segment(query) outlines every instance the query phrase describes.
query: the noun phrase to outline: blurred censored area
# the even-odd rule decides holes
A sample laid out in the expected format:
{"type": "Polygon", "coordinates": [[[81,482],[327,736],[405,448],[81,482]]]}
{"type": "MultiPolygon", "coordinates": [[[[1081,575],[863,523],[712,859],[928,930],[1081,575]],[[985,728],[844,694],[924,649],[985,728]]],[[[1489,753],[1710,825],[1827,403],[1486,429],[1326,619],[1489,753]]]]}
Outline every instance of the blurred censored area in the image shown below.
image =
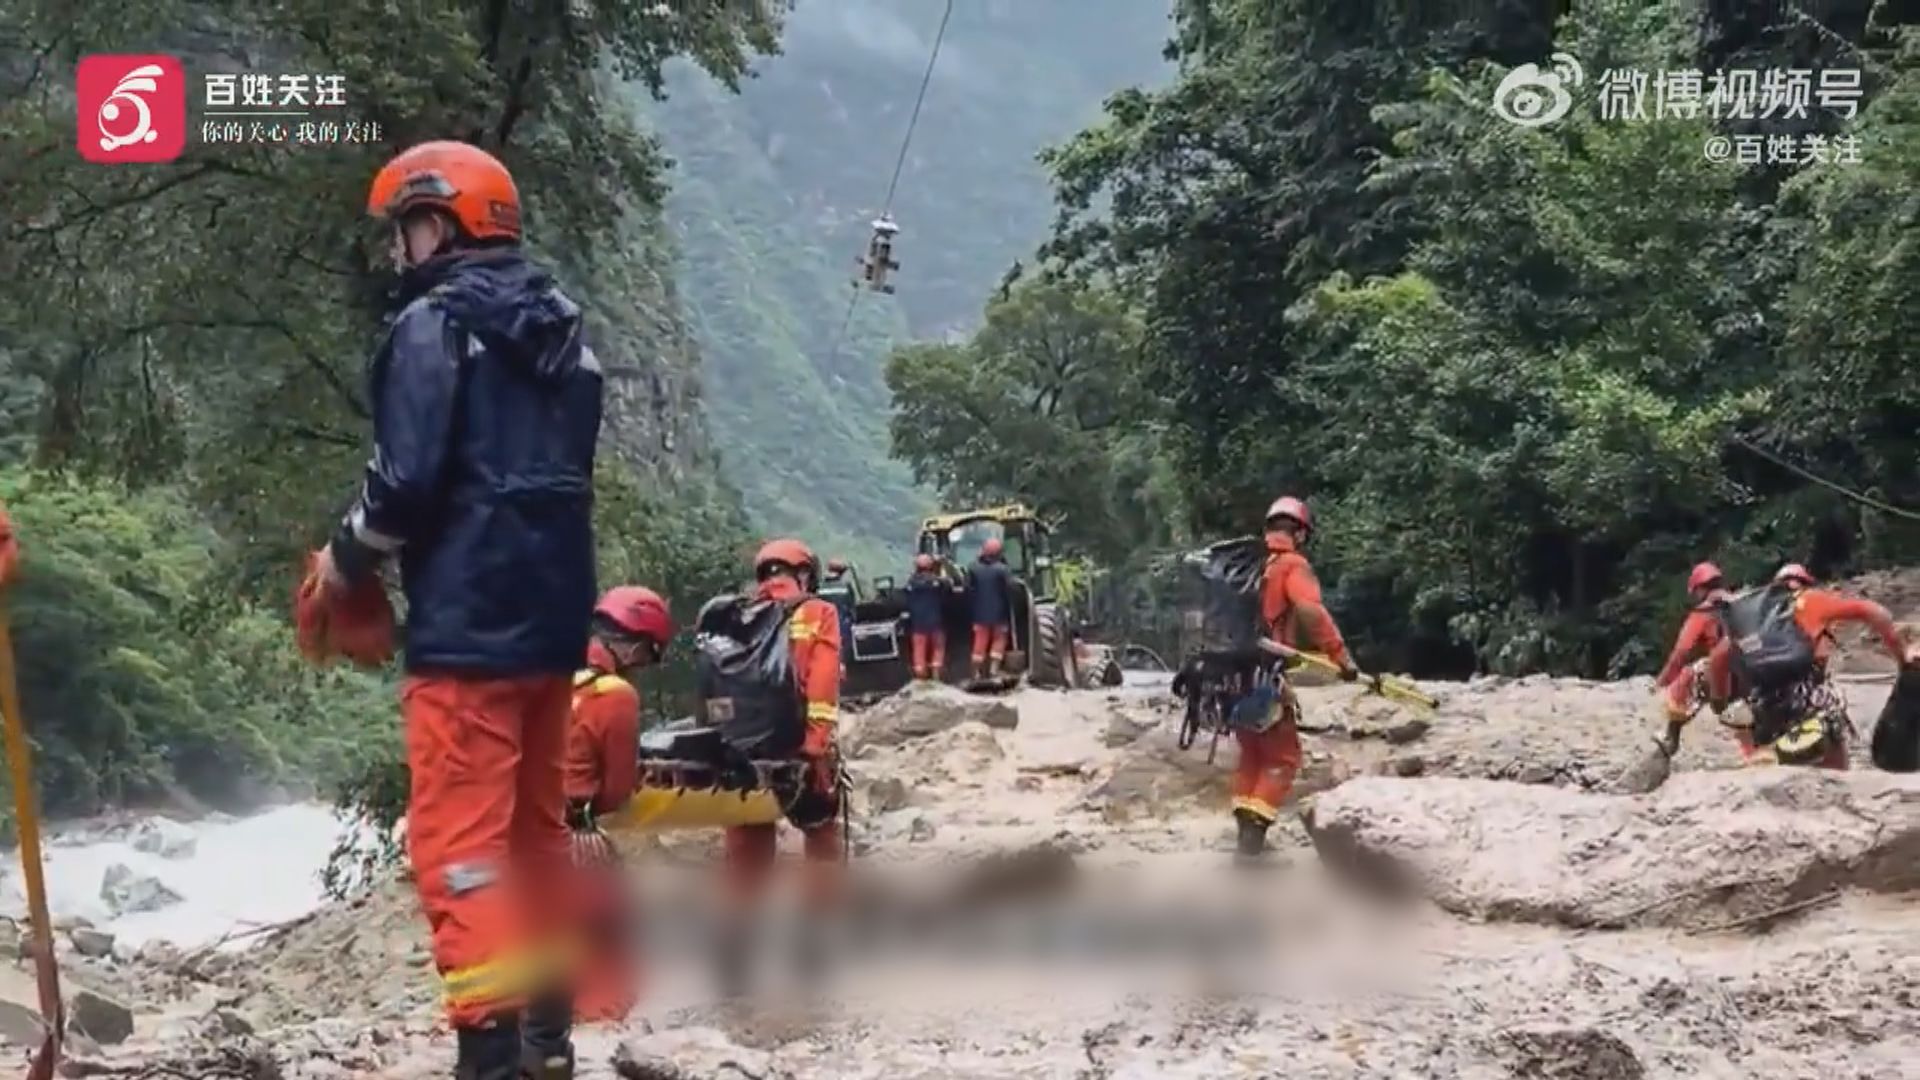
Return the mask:
{"type": "Polygon", "coordinates": [[[939,867],[858,866],[842,904],[829,913],[808,912],[798,902],[798,888],[777,896],[746,928],[729,918],[712,875],[693,868],[650,866],[642,877],[637,926],[649,969],[668,979],[698,968],[726,942],[745,936],[758,965],[776,971],[801,954],[815,952],[828,958],[827,974],[841,982],[898,975],[955,978],[1009,976],[1050,979],[1082,973],[1105,977],[1135,973],[1159,979],[1183,974],[1214,984],[1225,978],[1238,990],[1270,989],[1281,956],[1298,962],[1301,950],[1373,953],[1397,916],[1395,908],[1338,892],[1320,875],[1243,875],[1216,864],[1179,874],[1076,865],[1067,854],[1040,848],[939,867]]]}

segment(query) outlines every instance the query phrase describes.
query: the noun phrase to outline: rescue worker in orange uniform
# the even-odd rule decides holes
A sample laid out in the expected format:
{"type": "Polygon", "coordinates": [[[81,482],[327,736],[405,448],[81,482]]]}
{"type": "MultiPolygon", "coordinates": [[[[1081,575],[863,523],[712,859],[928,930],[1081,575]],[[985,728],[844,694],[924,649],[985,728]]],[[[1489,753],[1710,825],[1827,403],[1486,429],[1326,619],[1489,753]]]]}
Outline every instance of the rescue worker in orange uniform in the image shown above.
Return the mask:
{"type": "Polygon", "coordinates": [[[675,630],[668,605],[657,592],[641,586],[620,586],[608,591],[595,607],[586,667],[575,675],[567,748],[565,786],[575,865],[581,872],[581,903],[586,952],[576,985],[574,1020],[588,1022],[625,1019],[635,1002],[637,990],[622,869],[616,849],[598,825],[598,818],[618,812],[632,798],[637,784],[640,696],[632,677],[661,660],[675,630]]]}
{"type": "MultiPolygon", "coordinates": [[[[1690,607],[1668,659],[1656,678],[1656,686],[1661,692],[1668,728],[1664,745],[1669,755],[1677,751],[1681,730],[1707,698],[1706,659],[1724,634],[1715,610],[1730,594],[1720,569],[1713,562],[1701,562],[1691,570],[1687,584],[1690,607]]],[[[1736,729],[1744,754],[1751,751],[1750,731],[1736,729]]]]}
{"type": "MultiPolygon", "coordinates": [[[[1844,721],[1845,704],[1831,680],[1827,662],[1836,643],[1834,628],[1843,623],[1864,623],[1879,637],[1884,648],[1903,670],[1914,662],[1888,610],[1878,603],[1817,588],[1812,574],[1801,564],[1789,563],[1776,572],[1773,582],[1788,586],[1794,593],[1794,622],[1813,644],[1815,668],[1803,685],[1793,688],[1788,707],[1800,714],[1786,719],[1801,722],[1835,716],[1844,721]]],[[[1709,702],[1717,712],[1722,711],[1734,693],[1732,642],[1723,638],[1712,650],[1708,662],[1709,702]]],[[[1837,770],[1849,769],[1847,732],[1850,722],[1833,725],[1819,767],[1837,770]]],[[[1743,753],[1749,761],[1763,759],[1763,751],[1748,741],[1743,743],[1743,753]]]]}
{"type": "Polygon", "coordinates": [[[912,671],[915,679],[924,680],[940,678],[945,669],[946,641],[944,611],[946,600],[951,591],[951,584],[936,572],[935,558],[930,554],[922,553],[915,556],[914,571],[904,588],[909,627],[912,671]]]}
{"type": "Polygon", "coordinates": [[[375,446],[359,495],[314,564],[322,595],[355,586],[397,556],[407,601],[402,699],[410,784],[406,844],[458,1048],[458,1080],[546,1080],[571,1076],[569,937],[575,900],[563,778],[572,678],[585,652],[596,593],[592,506],[594,463],[602,409],[602,372],[583,338],[582,312],[521,249],[520,200],[512,177],[499,160],[473,145],[439,140],[414,146],[387,162],[371,183],[366,210],[391,225],[397,308],[369,368],[375,446]],[[523,1074],[523,1023],[536,1060],[523,1074]]]}
{"type": "Polygon", "coordinates": [[[991,536],[984,542],[978,558],[967,574],[967,591],[972,613],[971,665],[973,679],[991,678],[1003,659],[1009,645],[1012,610],[1012,573],[1005,564],[1003,540],[991,536]]]}
{"type": "MultiPolygon", "coordinates": [[[[836,899],[845,856],[845,839],[839,820],[841,807],[837,737],[841,671],[838,612],[832,604],[814,595],[820,564],[812,551],[798,539],[778,539],[765,544],[755,556],[756,599],[793,603],[788,628],[797,702],[805,728],[798,751],[804,769],[800,789],[786,816],[803,834],[806,903],[818,910],[836,899]]],[[[741,932],[732,935],[722,959],[723,992],[731,996],[745,991],[747,946],[744,917],[764,893],[777,855],[778,825],[769,823],[727,827],[724,840],[728,892],[741,932]]]]}
{"type": "MultiPolygon", "coordinates": [[[[1359,678],[1338,628],[1324,606],[1320,586],[1309,563],[1300,550],[1311,536],[1312,517],[1304,501],[1284,496],[1271,504],[1264,522],[1268,555],[1261,583],[1261,619],[1276,642],[1298,647],[1303,629],[1307,640],[1337,665],[1345,682],[1359,678]]],[[[1279,720],[1263,732],[1235,730],[1240,757],[1233,779],[1233,812],[1238,825],[1236,857],[1246,862],[1258,861],[1266,851],[1267,834],[1293,784],[1303,759],[1297,726],[1298,701],[1289,685],[1281,696],[1279,720]]]]}

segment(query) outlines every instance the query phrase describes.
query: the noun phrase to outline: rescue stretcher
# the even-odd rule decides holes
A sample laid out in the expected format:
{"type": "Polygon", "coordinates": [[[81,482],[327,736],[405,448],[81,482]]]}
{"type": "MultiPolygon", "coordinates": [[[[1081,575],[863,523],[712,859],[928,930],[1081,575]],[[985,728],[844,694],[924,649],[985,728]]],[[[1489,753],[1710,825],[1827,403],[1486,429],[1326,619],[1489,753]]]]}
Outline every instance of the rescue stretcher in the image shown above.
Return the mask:
{"type": "Polygon", "coordinates": [[[744,759],[727,747],[716,728],[679,721],[640,735],[639,777],[635,793],[623,808],[598,820],[609,832],[644,833],[775,823],[783,819],[805,780],[806,763],[796,760],[761,761],[744,759]]]}

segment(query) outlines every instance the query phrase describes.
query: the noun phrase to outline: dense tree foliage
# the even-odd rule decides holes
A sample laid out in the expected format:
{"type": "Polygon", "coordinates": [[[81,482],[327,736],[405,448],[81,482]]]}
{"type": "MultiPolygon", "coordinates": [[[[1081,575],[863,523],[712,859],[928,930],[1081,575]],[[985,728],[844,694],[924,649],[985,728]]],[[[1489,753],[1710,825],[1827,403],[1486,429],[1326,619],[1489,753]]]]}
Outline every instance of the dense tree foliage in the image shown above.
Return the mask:
{"type": "MultiPolygon", "coordinates": [[[[1276,493],[1307,494],[1321,519],[1313,553],[1365,657],[1432,672],[1482,667],[1595,674],[1649,669],[1676,620],[1686,566],[1710,555],[1748,579],[1791,556],[1830,575],[1920,555],[1920,530],[1798,476],[1764,454],[1831,476],[1891,504],[1920,504],[1914,401],[1901,350],[1914,328],[1915,44],[1898,5],[1845,5],[1760,27],[1714,6],[1621,1],[1594,5],[1504,4],[1466,22],[1422,4],[1195,0],[1180,7],[1175,86],[1116,95],[1104,121],[1049,153],[1063,213],[1042,255],[1053,272],[1112,281],[1146,325],[1143,380],[1166,397],[1132,419],[1171,453],[1186,522],[1202,534],[1246,533],[1276,493]],[[1861,68],[1868,102],[1856,118],[1817,108],[1804,120],[1601,119],[1590,90],[1603,71],[1707,69],[1721,65],[1861,68]],[[1530,129],[1504,123],[1487,106],[1508,65],[1573,52],[1587,70],[1588,92],[1561,122],[1530,129]],[[1861,162],[1735,164],[1705,157],[1710,136],[1811,134],[1859,139],[1861,162]]],[[[1011,470],[939,447],[925,469],[1041,494],[1011,470]]],[[[921,399],[905,394],[895,423],[910,423],[921,399]]]]}
{"type": "Polygon", "coordinates": [[[160,1],[132,5],[0,2],[0,419],[0,461],[29,562],[14,603],[20,660],[50,807],[77,811],[178,786],[209,798],[238,797],[280,777],[341,784],[350,803],[391,789],[398,735],[389,679],[341,672],[310,673],[293,661],[283,615],[300,552],[319,541],[356,485],[369,431],[361,370],[389,282],[382,232],[364,216],[366,186],[383,158],[422,138],[459,136],[494,150],[516,172],[533,246],[587,310],[596,347],[609,374],[608,466],[598,518],[609,574],[637,575],[692,608],[717,576],[733,575],[746,534],[735,493],[716,483],[687,390],[697,379],[671,285],[671,251],[657,227],[665,158],[634,118],[629,92],[662,91],[662,64],[682,55],[733,87],[753,55],[773,51],[784,5],[527,4],[448,0],[420,4],[160,1]],[[76,155],[72,69],[85,53],[160,51],[186,57],[195,126],[177,163],[136,167],[90,166],[76,155]],[[342,75],[348,99],[337,120],[376,125],[361,140],[319,145],[205,141],[199,137],[199,75],[212,70],[342,75]]]}

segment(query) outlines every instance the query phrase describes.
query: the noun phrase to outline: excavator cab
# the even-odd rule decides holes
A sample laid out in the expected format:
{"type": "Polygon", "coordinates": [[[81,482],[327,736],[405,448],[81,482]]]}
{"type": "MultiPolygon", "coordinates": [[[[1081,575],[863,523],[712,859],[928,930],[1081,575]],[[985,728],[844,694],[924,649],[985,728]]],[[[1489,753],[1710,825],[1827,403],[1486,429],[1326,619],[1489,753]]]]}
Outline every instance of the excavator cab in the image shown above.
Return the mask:
{"type": "Polygon", "coordinates": [[[900,268],[900,264],[892,258],[894,237],[900,230],[890,217],[884,214],[872,223],[873,232],[866,253],[856,260],[861,269],[860,279],[855,282],[856,287],[863,285],[870,290],[891,295],[896,291],[887,276],[900,268]]]}

